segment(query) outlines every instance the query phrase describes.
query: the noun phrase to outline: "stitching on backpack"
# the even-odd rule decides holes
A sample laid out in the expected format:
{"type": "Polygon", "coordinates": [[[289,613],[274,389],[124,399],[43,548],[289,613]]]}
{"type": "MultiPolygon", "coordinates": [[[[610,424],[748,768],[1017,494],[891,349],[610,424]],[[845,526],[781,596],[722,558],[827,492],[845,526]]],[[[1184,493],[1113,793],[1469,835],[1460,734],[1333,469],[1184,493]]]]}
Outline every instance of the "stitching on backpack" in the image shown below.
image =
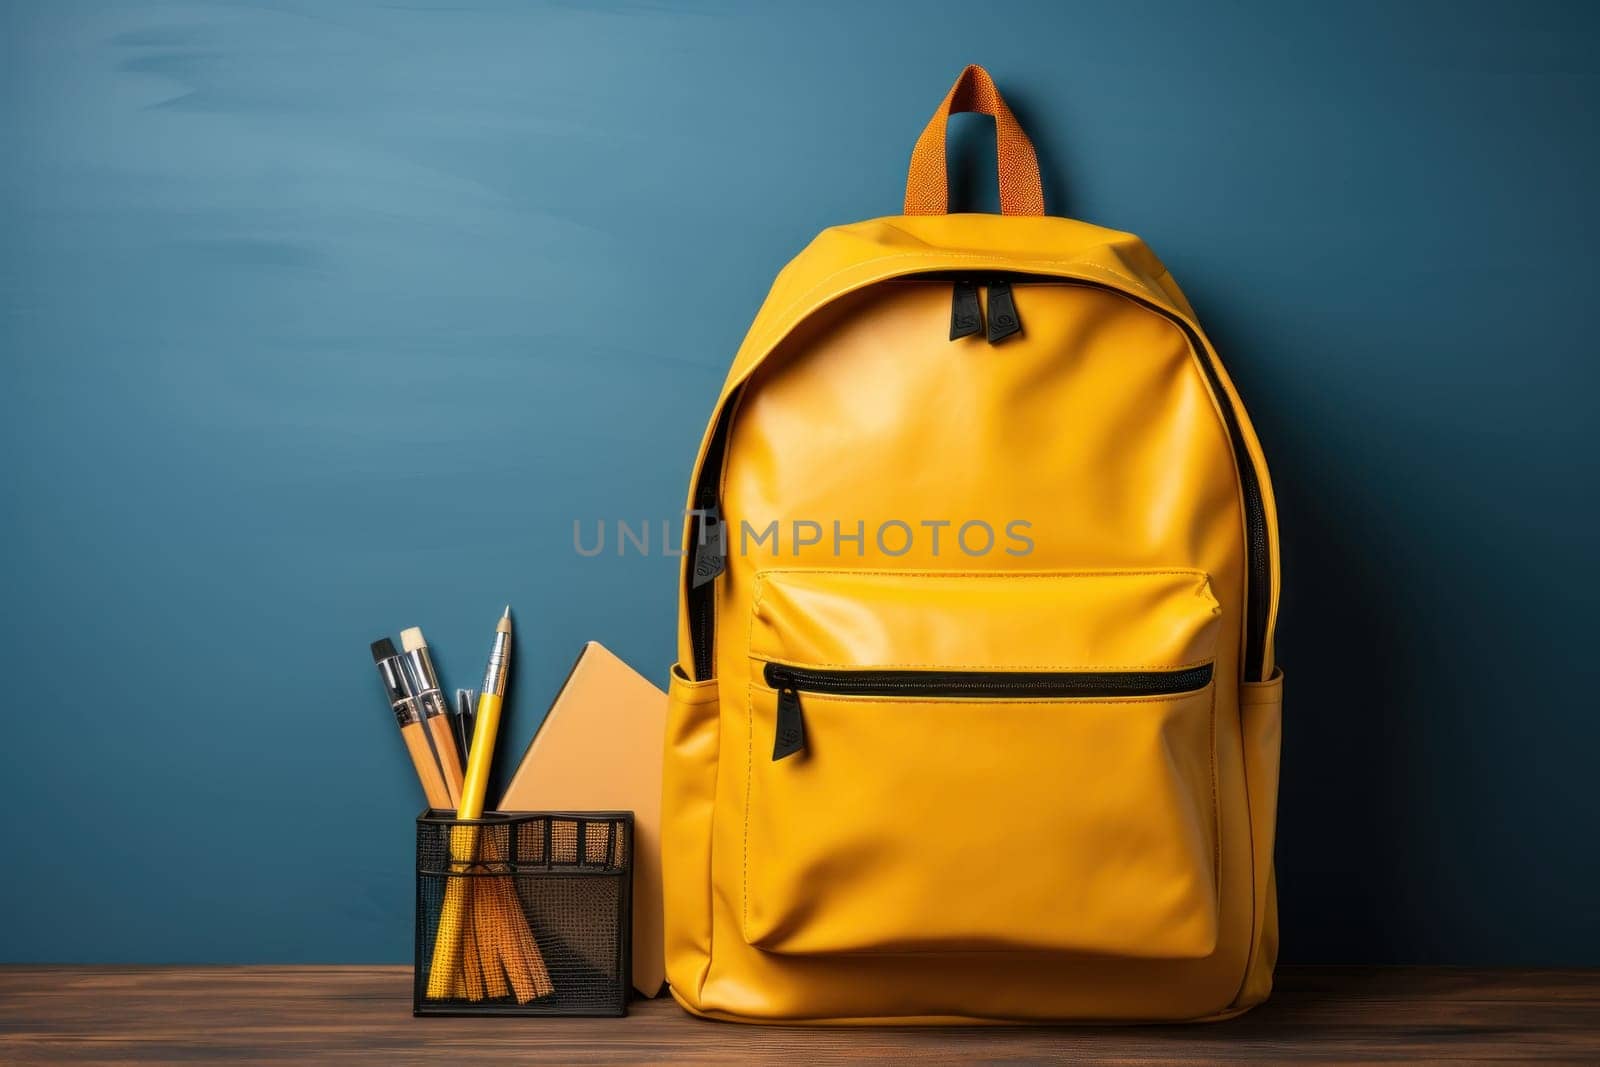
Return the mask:
{"type": "Polygon", "coordinates": [[[1137,664],[1119,663],[1098,665],[1088,664],[998,665],[986,664],[875,662],[870,664],[822,661],[797,661],[758,655],[752,648],[750,658],[758,662],[805,668],[812,667],[866,670],[881,669],[978,670],[1009,672],[1031,671],[1065,673],[1099,671],[1123,672],[1136,671],[1177,671],[1193,669],[1215,663],[1214,657],[1175,664],[1137,664]]]}
{"type": "Polygon", "coordinates": [[[750,892],[748,875],[751,798],[751,789],[753,778],[753,710],[754,685],[747,682],[746,708],[747,716],[747,775],[744,799],[743,851],[742,872],[742,900],[741,933],[748,942],[748,917],[750,892]]]}
{"type": "MultiPolygon", "coordinates": [[[[908,259],[927,259],[928,253],[923,252],[895,254],[852,263],[837,269],[817,281],[806,293],[804,297],[792,301],[779,318],[789,317],[793,308],[808,302],[813,295],[825,289],[835,278],[866,265],[876,265],[908,259]]],[[[1073,260],[1028,260],[1033,264],[1068,271],[1081,267],[1110,276],[1142,290],[1151,291],[1149,286],[1116,270],[1098,264],[1073,260]]],[[[940,260],[976,261],[988,263],[1002,257],[986,256],[967,253],[946,253],[938,256],[940,260]]],[[[1165,294],[1157,288],[1154,293],[1164,303],[1171,304],[1165,294]]],[[[870,280],[862,285],[875,284],[870,280]]],[[[875,281],[891,280],[885,277],[875,281]]]]}
{"type": "Polygon", "coordinates": [[[755,577],[755,591],[753,596],[751,610],[748,622],[746,648],[747,656],[753,656],[755,626],[766,590],[768,586],[762,574],[758,573],[755,577]]]}
{"type": "Polygon", "coordinates": [[[1205,579],[1209,584],[1210,576],[1207,572],[1192,568],[1140,569],[1100,569],[1033,571],[979,571],[923,569],[919,570],[779,567],[762,569],[756,572],[756,580],[760,582],[774,575],[791,574],[941,578],[1030,579],[1114,577],[1125,576],[1190,576],[1205,579]]]}
{"type": "MultiPolygon", "coordinates": [[[[1214,836],[1213,859],[1214,867],[1213,880],[1214,890],[1220,903],[1222,895],[1222,834],[1217,757],[1217,707],[1216,688],[1213,684],[1209,712],[1209,744],[1208,748],[1212,809],[1212,831],[1214,836]]],[[[1252,866],[1251,881],[1251,894],[1254,895],[1254,872],[1252,866]]]]}

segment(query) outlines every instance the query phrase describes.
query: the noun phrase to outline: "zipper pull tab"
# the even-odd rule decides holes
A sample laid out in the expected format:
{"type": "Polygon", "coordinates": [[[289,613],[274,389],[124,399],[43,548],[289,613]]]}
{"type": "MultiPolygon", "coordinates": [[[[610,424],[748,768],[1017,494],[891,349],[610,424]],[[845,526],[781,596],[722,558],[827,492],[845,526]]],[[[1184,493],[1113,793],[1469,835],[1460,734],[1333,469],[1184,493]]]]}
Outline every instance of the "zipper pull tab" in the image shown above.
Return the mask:
{"type": "Polygon", "coordinates": [[[954,282],[949,340],[954,340],[979,333],[983,330],[983,317],[976,283],[968,280],[954,282]]]}
{"type": "Polygon", "coordinates": [[[785,678],[779,681],[775,739],[772,758],[774,762],[804,751],[806,743],[804,722],[799,694],[789,679],[785,678]]]}
{"type": "Polygon", "coordinates": [[[1022,329],[1013,299],[1011,282],[1004,280],[993,280],[989,286],[988,341],[992,344],[997,343],[1014,334],[1020,333],[1022,329]]]}
{"type": "Polygon", "coordinates": [[[713,581],[725,571],[727,556],[726,533],[718,502],[713,499],[700,505],[696,542],[693,548],[693,570],[691,588],[698,588],[713,581]]]}

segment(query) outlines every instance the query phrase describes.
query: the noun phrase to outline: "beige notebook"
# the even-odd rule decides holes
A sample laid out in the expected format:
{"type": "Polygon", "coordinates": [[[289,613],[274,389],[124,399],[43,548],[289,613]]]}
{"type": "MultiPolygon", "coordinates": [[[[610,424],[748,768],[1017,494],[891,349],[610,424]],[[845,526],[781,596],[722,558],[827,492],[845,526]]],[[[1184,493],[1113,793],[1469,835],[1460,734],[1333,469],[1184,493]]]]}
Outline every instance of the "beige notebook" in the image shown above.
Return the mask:
{"type": "Polygon", "coordinates": [[[665,693],[596,641],[588,643],[529,745],[498,807],[503,811],[570,811],[631,810],[634,814],[632,985],[642,995],[657,996],[664,982],[662,899],[659,841],[662,755],[667,699],[665,693]]]}

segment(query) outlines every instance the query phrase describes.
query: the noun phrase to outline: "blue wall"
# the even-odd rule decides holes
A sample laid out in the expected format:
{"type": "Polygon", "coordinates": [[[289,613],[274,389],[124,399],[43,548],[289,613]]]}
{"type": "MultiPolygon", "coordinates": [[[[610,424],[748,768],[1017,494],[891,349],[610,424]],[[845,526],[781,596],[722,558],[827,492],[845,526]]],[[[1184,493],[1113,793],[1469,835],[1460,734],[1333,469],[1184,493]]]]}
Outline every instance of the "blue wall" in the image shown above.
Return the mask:
{"type": "MultiPolygon", "coordinates": [[[[978,13],[970,4],[100,3],[39,0],[0,8],[0,426],[5,452],[0,652],[9,693],[0,768],[9,844],[0,886],[0,960],[408,960],[413,780],[365,652],[376,635],[424,623],[451,684],[473,684],[502,602],[519,607],[520,680],[503,750],[517,755],[582,639],[599,638],[659,677],[671,657],[675,563],[659,556],[578,558],[571,521],[672,516],[715,388],[773,273],[822,226],[897,211],[911,141],[963,63],[987,63],[1039,143],[1053,210],[1142,233],[1183,282],[1228,360],[1272,458],[1286,534],[1282,656],[1290,671],[1279,872],[1288,960],[1600,964],[1600,801],[1597,796],[1595,325],[1600,7],[1577,3],[1037,3],[978,13]]],[[[993,201],[980,164],[956,184],[993,201]]],[[[967,118],[959,142],[979,146],[982,121],[967,118]]]]}

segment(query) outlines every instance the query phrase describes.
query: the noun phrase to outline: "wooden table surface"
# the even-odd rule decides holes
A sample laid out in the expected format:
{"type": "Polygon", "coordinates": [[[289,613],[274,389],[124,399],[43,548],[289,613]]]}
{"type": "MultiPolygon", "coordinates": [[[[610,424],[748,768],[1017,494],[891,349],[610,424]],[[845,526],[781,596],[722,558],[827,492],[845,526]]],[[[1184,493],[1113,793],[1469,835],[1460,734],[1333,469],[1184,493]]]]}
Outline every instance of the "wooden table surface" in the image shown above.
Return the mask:
{"type": "Polygon", "coordinates": [[[291,1061],[361,1060],[387,1064],[421,1062],[686,1063],[820,1062],[912,1058],[924,1063],[1112,1060],[1143,1062],[1271,1061],[1528,1060],[1600,1064],[1600,971],[1490,971],[1435,968],[1284,968],[1271,1001],[1236,1021],[1218,1025],[1097,1028],[803,1028],[743,1026],[696,1021],[668,1000],[637,1002],[627,1019],[412,1018],[410,969],[390,966],[76,967],[0,966],[0,1063],[74,1062],[291,1061]]]}

